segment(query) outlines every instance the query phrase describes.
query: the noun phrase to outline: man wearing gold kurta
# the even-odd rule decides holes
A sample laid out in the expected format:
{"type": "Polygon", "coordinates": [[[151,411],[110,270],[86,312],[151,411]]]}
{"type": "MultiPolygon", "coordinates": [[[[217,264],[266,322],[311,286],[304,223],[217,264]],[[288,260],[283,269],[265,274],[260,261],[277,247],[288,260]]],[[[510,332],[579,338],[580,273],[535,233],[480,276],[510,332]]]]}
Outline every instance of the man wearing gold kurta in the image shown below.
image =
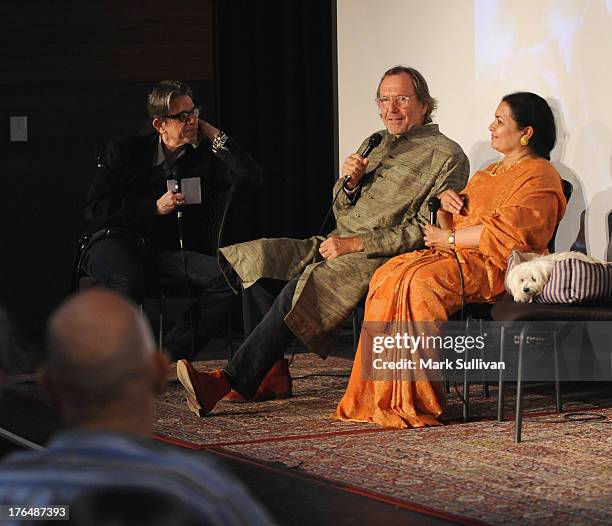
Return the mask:
{"type": "MultiPolygon", "coordinates": [[[[428,221],[427,199],[447,189],[459,190],[465,186],[469,172],[469,161],[460,146],[443,135],[429,117],[436,106],[423,77],[413,68],[397,67],[385,72],[377,91],[378,110],[386,129],[381,132],[382,141],[366,160],[359,154],[351,154],[343,163],[342,178],[335,184],[334,193],[340,192],[333,208],[337,227],[327,237],[315,236],[304,240],[286,239],[261,239],[220,249],[225,261],[241,279],[246,295],[260,292],[262,280],[280,280],[287,283],[278,297],[264,308],[259,300],[261,320],[225,368],[211,376],[196,372],[186,360],[178,363],[179,378],[187,390],[189,407],[198,414],[207,413],[217,401],[204,400],[203,391],[216,392],[218,396],[232,388],[249,399],[290,395],[290,378],[281,389],[265,389],[268,376],[256,394],[257,389],[266,375],[281,358],[286,347],[295,336],[311,351],[324,357],[329,353],[335,332],[365,295],[373,272],[390,257],[424,247],[423,228],[428,221]]],[[[284,365],[278,373],[290,377],[284,365]]]]}

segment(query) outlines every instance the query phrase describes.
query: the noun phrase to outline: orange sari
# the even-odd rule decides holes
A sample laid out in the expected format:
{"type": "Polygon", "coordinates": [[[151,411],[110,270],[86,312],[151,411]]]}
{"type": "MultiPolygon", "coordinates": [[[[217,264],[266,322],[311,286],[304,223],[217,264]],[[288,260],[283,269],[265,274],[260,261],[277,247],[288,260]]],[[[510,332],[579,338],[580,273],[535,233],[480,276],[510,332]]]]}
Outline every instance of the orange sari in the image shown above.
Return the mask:
{"type": "MultiPolygon", "coordinates": [[[[462,193],[466,198],[466,215],[453,216],[453,227],[457,229],[480,224],[484,225],[478,248],[458,248],[457,253],[463,273],[465,303],[472,303],[493,301],[504,292],[504,279],[507,259],[512,250],[524,252],[546,252],[546,247],[565,211],[566,205],[560,176],[554,167],[545,159],[528,159],[510,170],[493,177],[486,171],[479,171],[471,179],[462,193]]],[[[449,251],[426,249],[395,256],[376,271],[370,283],[365,310],[365,322],[444,321],[461,308],[461,287],[455,258],[449,251]]],[[[402,380],[399,373],[390,381],[369,380],[362,369],[362,337],[360,341],[347,389],[336,410],[336,419],[371,422],[394,428],[421,427],[440,424],[437,419],[443,413],[445,398],[440,382],[402,380]]]]}

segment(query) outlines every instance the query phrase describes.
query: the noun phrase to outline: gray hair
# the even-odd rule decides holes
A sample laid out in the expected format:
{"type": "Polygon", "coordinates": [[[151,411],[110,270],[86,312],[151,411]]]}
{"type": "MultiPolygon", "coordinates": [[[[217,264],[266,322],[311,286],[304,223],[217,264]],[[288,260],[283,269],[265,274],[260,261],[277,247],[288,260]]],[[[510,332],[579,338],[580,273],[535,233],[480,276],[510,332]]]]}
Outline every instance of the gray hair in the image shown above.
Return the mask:
{"type": "Polygon", "coordinates": [[[437,109],[437,100],[430,95],[429,89],[426,81],[422,74],[417,70],[409,66],[397,65],[387,70],[382,76],[377,88],[376,97],[378,99],[379,95],[380,86],[386,77],[402,74],[406,74],[410,76],[418,99],[421,103],[427,105],[427,110],[424,116],[424,123],[427,124],[432,122],[431,114],[437,109]]]}
{"type": "Polygon", "coordinates": [[[193,98],[193,94],[191,88],[186,84],[180,81],[174,80],[163,80],[156,84],[153,89],[149,94],[147,98],[147,107],[150,118],[162,118],[170,114],[170,107],[172,103],[177,97],[185,95],[193,98]]]}

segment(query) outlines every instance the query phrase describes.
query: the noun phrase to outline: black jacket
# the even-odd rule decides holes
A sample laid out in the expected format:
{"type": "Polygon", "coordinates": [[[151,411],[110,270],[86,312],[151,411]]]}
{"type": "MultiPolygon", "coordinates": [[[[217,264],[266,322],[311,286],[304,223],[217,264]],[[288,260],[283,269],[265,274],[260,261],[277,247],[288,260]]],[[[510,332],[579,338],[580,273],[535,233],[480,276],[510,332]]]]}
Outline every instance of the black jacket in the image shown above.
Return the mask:
{"type": "MultiPolygon", "coordinates": [[[[152,163],[158,147],[158,134],[117,138],[108,143],[103,164],[97,171],[85,201],[84,213],[87,224],[85,233],[89,235],[101,229],[115,228],[135,237],[143,237],[151,242],[156,249],[178,248],[178,239],[175,213],[159,217],[156,213],[156,201],[167,191],[166,176],[159,168],[153,168],[152,163]]],[[[183,177],[200,177],[203,197],[208,192],[214,192],[216,184],[256,184],[262,181],[261,172],[256,162],[230,137],[225,144],[226,150],[220,149],[216,154],[212,154],[210,141],[203,140],[197,149],[187,145],[184,154],[175,162],[181,169],[183,177]]],[[[197,250],[198,230],[202,228],[198,220],[201,216],[201,205],[187,205],[184,211],[184,238],[188,248],[197,250]]]]}

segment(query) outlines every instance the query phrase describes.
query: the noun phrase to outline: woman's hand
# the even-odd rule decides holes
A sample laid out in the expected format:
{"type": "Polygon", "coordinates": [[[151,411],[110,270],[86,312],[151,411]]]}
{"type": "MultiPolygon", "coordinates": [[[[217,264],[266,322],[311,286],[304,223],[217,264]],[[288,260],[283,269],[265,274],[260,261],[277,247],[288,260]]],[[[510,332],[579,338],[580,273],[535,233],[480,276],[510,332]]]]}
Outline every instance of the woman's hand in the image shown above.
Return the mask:
{"type": "Polygon", "coordinates": [[[453,189],[448,189],[437,196],[440,200],[440,209],[455,215],[459,215],[463,207],[465,198],[456,193],[453,189]]]}
{"type": "Polygon", "coordinates": [[[443,229],[436,227],[432,225],[426,225],[424,229],[425,234],[424,238],[426,246],[432,248],[450,248],[450,244],[448,243],[448,239],[452,232],[452,230],[448,229],[443,229]]]}

